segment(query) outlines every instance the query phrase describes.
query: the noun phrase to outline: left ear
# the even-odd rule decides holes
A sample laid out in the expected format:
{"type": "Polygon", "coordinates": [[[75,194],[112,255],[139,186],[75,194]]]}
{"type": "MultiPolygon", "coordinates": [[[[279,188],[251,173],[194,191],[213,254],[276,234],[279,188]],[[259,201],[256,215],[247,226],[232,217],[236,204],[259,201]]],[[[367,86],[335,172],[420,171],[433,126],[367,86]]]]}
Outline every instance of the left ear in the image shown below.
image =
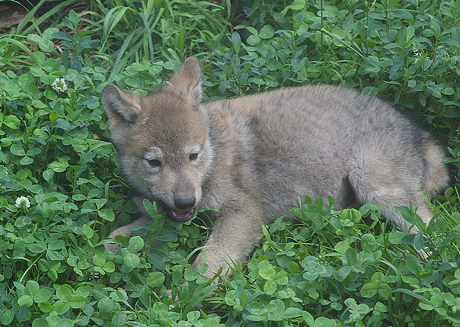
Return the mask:
{"type": "Polygon", "coordinates": [[[188,57],[184,62],[174,74],[166,87],[166,89],[173,92],[178,93],[185,98],[188,103],[192,106],[196,106],[200,103],[202,95],[201,82],[201,77],[202,73],[199,59],[196,57],[188,57]]]}

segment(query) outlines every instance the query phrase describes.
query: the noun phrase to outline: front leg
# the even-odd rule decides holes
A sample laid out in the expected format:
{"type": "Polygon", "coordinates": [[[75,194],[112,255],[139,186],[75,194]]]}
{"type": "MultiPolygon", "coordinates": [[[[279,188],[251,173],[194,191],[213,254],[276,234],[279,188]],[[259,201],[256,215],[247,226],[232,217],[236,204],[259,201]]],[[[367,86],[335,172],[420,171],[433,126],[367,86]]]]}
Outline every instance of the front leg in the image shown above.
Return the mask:
{"type": "Polygon", "coordinates": [[[212,277],[222,266],[224,274],[228,271],[233,262],[246,260],[255,244],[263,237],[262,227],[265,223],[263,216],[263,210],[257,205],[249,205],[246,200],[241,209],[229,210],[224,210],[220,219],[215,226],[208,239],[205,246],[201,251],[205,253],[206,259],[201,252],[193,263],[193,267],[196,271],[200,265],[206,262],[208,265],[208,270],[203,274],[208,277],[212,277]]]}
{"type": "MultiPolygon", "coordinates": [[[[131,228],[148,224],[152,219],[150,215],[146,210],[143,203],[145,197],[141,195],[134,195],[133,199],[138,209],[139,214],[139,218],[135,219],[130,223],[128,225],[122,226],[111,232],[108,237],[114,239],[118,235],[122,236],[127,237],[132,235],[131,228]]],[[[104,245],[106,251],[110,251],[117,255],[117,250],[119,246],[118,244],[110,243],[105,243],[104,245]]],[[[165,211],[161,205],[157,203],[157,213],[159,214],[165,211]]]]}

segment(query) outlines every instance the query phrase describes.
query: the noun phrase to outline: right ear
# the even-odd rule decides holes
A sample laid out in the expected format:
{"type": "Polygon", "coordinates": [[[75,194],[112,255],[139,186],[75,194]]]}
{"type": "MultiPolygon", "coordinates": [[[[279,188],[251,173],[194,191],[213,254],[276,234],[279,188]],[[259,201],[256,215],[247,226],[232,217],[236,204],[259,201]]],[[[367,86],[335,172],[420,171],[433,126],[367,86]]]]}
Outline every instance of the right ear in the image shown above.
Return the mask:
{"type": "Polygon", "coordinates": [[[170,80],[166,88],[172,91],[180,94],[187,102],[187,103],[193,107],[197,107],[201,101],[202,93],[201,84],[202,74],[200,62],[197,57],[188,57],[184,62],[177,70],[173,75],[170,80]]]}
{"type": "Polygon", "coordinates": [[[134,122],[137,118],[141,111],[140,98],[138,96],[124,92],[116,86],[112,84],[108,84],[103,90],[101,96],[102,103],[105,110],[109,118],[109,122],[112,127],[124,122],[134,122]]]}

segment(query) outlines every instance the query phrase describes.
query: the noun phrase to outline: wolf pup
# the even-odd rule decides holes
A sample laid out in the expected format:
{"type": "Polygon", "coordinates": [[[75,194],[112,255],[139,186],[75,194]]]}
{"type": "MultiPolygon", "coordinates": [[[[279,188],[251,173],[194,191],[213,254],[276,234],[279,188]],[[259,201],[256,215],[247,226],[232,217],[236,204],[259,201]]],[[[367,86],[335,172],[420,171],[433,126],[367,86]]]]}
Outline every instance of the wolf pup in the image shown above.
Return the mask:
{"type": "MultiPolygon", "coordinates": [[[[227,271],[231,262],[236,260],[243,261],[249,254],[252,248],[263,236],[261,226],[270,223],[296,205],[298,196],[324,197],[333,196],[338,209],[357,203],[377,202],[382,206],[381,213],[392,220],[405,232],[411,227],[394,207],[406,205],[411,201],[424,222],[428,223],[433,215],[425,201],[425,196],[431,196],[448,186],[447,168],[441,163],[444,153],[442,146],[426,131],[376,97],[337,87],[320,85],[280,89],[263,94],[201,104],[202,91],[200,61],[195,57],[189,57],[160,91],[143,98],[124,92],[114,85],[107,85],[102,93],[102,102],[109,118],[112,139],[119,152],[120,162],[129,183],[138,195],[137,202],[143,217],[126,226],[113,231],[110,236],[130,234],[130,228],[147,223],[148,216],[142,205],[142,198],[156,201],[158,206],[171,220],[182,223],[190,221],[198,208],[215,208],[212,218],[218,220],[202,252],[193,263],[195,270],[207,260],[208,268],[206,275],[211,276],[222,267],[227,271]]],[[[108,244],[107,249],[116,251],[116,245],[108,244]]]]}

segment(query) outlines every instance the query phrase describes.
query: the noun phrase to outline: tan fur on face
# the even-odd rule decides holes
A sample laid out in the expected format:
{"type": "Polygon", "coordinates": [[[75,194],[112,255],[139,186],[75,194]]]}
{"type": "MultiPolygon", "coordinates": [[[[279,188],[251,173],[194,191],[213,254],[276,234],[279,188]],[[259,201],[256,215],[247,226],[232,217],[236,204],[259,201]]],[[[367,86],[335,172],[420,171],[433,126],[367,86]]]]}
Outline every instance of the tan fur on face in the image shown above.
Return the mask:
{"type": "MultiPolygon", "coordinates": [[[[208,277],[222,267],[226,270],[232,260],[244,260],[262,236],[261,226],[271,222],[295,206],[298,196],[324,197],[333,196],[339,209],[354,203],[378,202],[382,207],[382,213],[406,232],[410,226],[394,207],[413,203],[424,222],[428,223],[433,216],[425,201],[425,196],[431,196],[448,186],[447,169],[441,162],[445,151],[432,136],[377,97],[363,95],[355,91],[331,86],[310,86],[282,89],[263,94],[213,102],[205,104],[201,103],[201,71],[199,61],[193,57],[187,59],[161,91],[144,98],[125,93],[113,85],[107,85],[102,94],[102,101],[109,118],[112,137],[120,155],[120,161],[128,181],[140,196],[137,201],[140,211],[145,213],[141,220],[113,232],[110,237],[119,234],[128,235],[130,227],[145,223],[146,215],[141,204],[144,197],[158,202],[161,208],[170,214],[174,212],[189,217],[188,213],[199,208],[215,208],[219,210],[210,216],[217,221],[204,250],[209,266],[208,277]]],[[[195,268],[205,261],[205,256],[199,255],[194,263],[195,268]]]]}

